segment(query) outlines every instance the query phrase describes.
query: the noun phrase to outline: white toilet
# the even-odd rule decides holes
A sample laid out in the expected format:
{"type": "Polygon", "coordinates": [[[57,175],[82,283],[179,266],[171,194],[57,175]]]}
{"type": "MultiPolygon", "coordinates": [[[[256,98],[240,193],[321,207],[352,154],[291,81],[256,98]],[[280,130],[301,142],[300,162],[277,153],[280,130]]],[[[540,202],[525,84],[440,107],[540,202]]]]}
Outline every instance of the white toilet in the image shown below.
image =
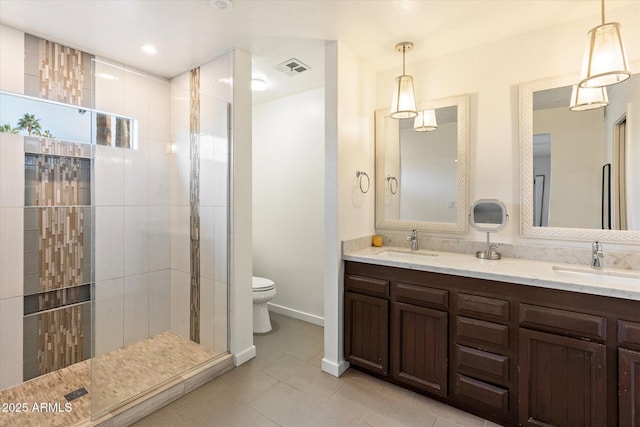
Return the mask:
{"type": "Polygon", "coordinates": [[[272,328],[267,307],[267,302],[271,300],[276,294],[275,283],[269,279],[261,277],[253,276],[253,289],[252,293],[253,297],[253,333],[265,333],[271,331],[272,328]]]}

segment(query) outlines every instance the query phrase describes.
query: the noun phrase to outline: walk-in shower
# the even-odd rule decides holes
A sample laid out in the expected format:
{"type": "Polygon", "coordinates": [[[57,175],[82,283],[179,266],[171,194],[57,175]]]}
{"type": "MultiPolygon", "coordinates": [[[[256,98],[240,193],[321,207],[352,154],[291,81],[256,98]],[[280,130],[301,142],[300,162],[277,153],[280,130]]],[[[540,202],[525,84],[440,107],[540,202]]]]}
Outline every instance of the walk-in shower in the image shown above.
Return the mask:
{"type": "Polygon", "coordinates": [[[68,425],[109,415],[133,401],[215,361],[228,352],[229,105],[202,86],[199,67],[169,82],[26,34],[25,39],[25,95],[0,91],[0,401],[27,404],[0,414],[0,425],[68,425]],[[37,411],[33,404],[47,404],[49,410],[37,411]]]}

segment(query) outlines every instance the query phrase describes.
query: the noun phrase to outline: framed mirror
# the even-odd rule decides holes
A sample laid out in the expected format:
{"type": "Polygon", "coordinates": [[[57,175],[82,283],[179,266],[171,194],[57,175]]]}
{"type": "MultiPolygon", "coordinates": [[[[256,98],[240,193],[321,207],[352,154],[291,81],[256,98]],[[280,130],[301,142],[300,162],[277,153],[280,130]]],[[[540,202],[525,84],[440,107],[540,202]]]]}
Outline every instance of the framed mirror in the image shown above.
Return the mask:
{"type": "Polygon", "coordinates": [[[521,84],[519,109],[521,205],[521,234],[526,237],[592,241],[596,240],[636,244],[640,238],[640,171],[640,73],[640,62],[631,65],[634,75],[627,81],[607,87],[609,102],[606,107],[582,111],[569,111],[572,87],[579,79],[579,73],[521,84]]]}
{"type": "Polygon", "coordinates": [[[430,132],[419,132],[414,130],[414,119],[398,120],[389,117],[389,108],[377,110],[375,115],[376,177],[376,228],[461,233],[468,231],[468,94],[432,101],[418,103],[418,111],[434,110],[438,128],[430,132]]]}

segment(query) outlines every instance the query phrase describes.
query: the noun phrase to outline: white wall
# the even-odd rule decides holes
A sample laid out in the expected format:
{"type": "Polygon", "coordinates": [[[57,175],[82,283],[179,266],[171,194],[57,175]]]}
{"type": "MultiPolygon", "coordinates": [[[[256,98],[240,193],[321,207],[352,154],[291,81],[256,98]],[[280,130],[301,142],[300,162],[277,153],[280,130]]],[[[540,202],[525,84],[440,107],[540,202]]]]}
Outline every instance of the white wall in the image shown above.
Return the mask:
{"type": "MultiPolygon", "coordinates": [[[[518,87],[520,83],[579,71],[584,51],[585,33],[597,23],[592,17],[576,22],[544,29],[442,57],[424,60],[407,55],[407,73],[414,76],[416,95],[418,100],[436,99],[464,93],[470,93],[470,202],[483,198],[498,198],[506,203],[511,219],[506,229],[493,237],[498,242],[522,242],[557,245],[572,245],[568,242],[523,239],[519,236],[520,194],[518,120],[518,87]]],[[[607,15],[608,20],[620,22],[628,56],[631,60],[640,59],[640,3],[635,3],[630,6],[610,11],[607,15]]],[[[400,73],[400,57],[396,66],[377,75],[376,108],[388,107],[392,94],[393,79],[400,73]]],[[[477,231],[464,236],[454,235],[445,236],[459,239],[482,240],[483,236],[477,231]]],[[[585,245],[580,242],[573,245],[585,245]]]]}
{"type": "Polygon", "coordinates": [[[324,304],[325,326],[325,353],[322,364],[323,370],[338,377],[349,365],[344,361],[343,346],[343,286],[340,241],[373,234],[374,228],[374,197],[373,184],[374,170],[373,121],[375,106],[375,76],[372,70],[352,51],[340,42],[331,42],[325,47],[325,238],[324,245],[325,255],[324,304]],[[356,170],[366,171],[372,180],[371,190],[364,195],[360,191],[356,176],[356,170]]]}
{"type": "Polygon", "coordinates": [[[23,32],[1,25],[0,26],[0,90],[23,94],[24,92],[24,76],[25,36],[23,32]]]}
{"type": "MultiPolygon", "coordinates": [[[[228,104],[232,99],[232,88],[222,80],[232,73],[231,53],[229,53],[200,66],[200,99],[199,169],[200,263],[200,344],[218,353],[227,351],[228,249],[228,221],[229,203],[228,198],[229,154],[228,104]]],[[[190,70],[171,80],[172,127],[171,186],[171,330],[186,338],[190,339],[190,284],[191,276],[190,217],[191,213],[190,200],[191,163],[190,156],[190,70]]]]}
{"type": "MultiPolygon", "coordinates": [[[[24,192],[24,150],[22,137],[17,135],[0,134],[0,210],[0,390],[19,384],[23,378],[23,321],[24,305],[23,300],[24,288],[23,284],[24,272],[23,266],[24,192]]],[[[0,25],[0,90],[23,93],[24,89],[24,33],[4,26],[0,25]]],[[[0,125],[7,123],[0,118],[0,125]]]]}
{"type": "Polygon", "coordinates": [[[253,105],[253,133],[252,137],[253,181],[253,275],[270,278],[276,283],[277,293],[270,304],[270,309],[317,324],[322,324],[324,319],[323,288],[324,188],[324,88],[319,88],[267,102],[253,105]]]}
{"type": "Polygon", "coordinates": [[[251,127],[252,123],[251,70],[251,58],[249,54],[236,48],[232,53],[233,94],[231,112],[232,157],[231,186],[232,213],[230,235],[231,247],[230,278],[230,350],[234,355],[234,362],[237,367],[256,356],[256,350],[253,344],[252,299],[252,187],[252,152],[251,127]]]}
{"type": "Polygon", "coordinates": [[[170,329],[170,240],[169,229],[170,177],[169,173],[170,155],[167,149],[170,142],[170,86],[167,80],[134,70],[107,59],[95,58],[95,109],[138,118],[138,150],[97,145],[95,149],[94,171],[95,239],[95,355],[102,354],[170,329]]]}
{"type": "Polygon", "coordinates": [[[24,142],[22,136],[0,133],[0,181],[0,390],[19,384],[23,379],[23,324],[24,304],[23,300],[24,290],[24,176],[24,142]]]}

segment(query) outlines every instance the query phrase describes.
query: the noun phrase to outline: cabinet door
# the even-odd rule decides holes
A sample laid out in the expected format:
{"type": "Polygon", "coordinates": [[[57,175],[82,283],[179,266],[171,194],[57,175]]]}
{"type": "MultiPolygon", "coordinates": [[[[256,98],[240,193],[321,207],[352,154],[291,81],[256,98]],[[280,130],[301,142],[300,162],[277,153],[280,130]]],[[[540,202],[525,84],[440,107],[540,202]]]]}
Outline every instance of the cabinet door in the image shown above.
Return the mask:
{"type": "Polygon", "coordinates": [[[447,331],[447,312],[401,303],[392,303],[392,372],[395,379],[403,383],[443,396],[447,395],[447,331]]]}
{"type": "Polygon", "coordinates": [[[640,426],[640,352],[623,349],[619,349],[619,426],[640,426]]]}
{"type": "Polygon", "coordinates": [[[607,425],[606,372],[606,346],[598,343],[520,328],[520,336],[519,420],[522,425],[535,426],[593,426],[598,427],[607,425]]]}
{"type": "Polygon", "coordinates": [[[388,300],[347,292],[345,296],[345,359],[353,364],[367,369],[373,372],[386,375],[388,371],[388,300]]]}

